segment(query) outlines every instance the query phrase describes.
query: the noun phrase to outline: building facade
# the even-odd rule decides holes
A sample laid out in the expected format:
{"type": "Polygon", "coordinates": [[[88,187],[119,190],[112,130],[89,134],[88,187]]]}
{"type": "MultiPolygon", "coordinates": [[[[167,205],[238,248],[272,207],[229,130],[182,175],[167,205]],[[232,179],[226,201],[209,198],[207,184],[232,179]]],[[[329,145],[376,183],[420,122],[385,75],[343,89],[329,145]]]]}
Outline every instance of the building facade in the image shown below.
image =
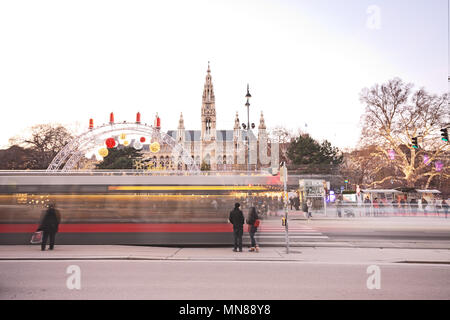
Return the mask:
{"type": "MultiPolygon", "coordinates": [[[[216,114],[216,108],[214,90],[209,62],[203,91],[201,108],[200,112],[201,130],[186,130],[182,112],[180,116],[177,130],[170,130],[166,133],[173,138],[191,153],[192,158],[198,166],[212,170],[245,170],[249,168],[253,170],[266,166],[271,166],[265,161],[261,161],[260,152],[267,157],[269,141],[264,118],[262,111],[260,116],[257,136],[250,130],[246,130],[241,127],[238,111],[235,113],[234,129],[224,130],[217,130],[216,125],[217,121],[216,114]],[[247,140],[247,133],[249,137],[247,140]]],[[[180,159],[174,159],[172,154],[167,146],[161,145],[161,150],[155,154],[150,153],[149,149],[144,147],[144,157],[148,160],[152,160],[155,167],[177,170],[183,170],[183,165],[180,159]]]]}

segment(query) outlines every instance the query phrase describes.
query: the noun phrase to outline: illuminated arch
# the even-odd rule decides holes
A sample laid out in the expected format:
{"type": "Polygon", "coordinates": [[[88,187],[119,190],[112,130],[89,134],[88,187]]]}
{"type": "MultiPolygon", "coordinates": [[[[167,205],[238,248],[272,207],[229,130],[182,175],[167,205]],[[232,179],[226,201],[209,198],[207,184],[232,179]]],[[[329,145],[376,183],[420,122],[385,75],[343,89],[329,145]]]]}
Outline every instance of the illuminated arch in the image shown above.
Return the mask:
{"type": "Polygon", "coordinates": [[[124,133],[134,135],[145,135],[150,136],[152,140],[156,140],[162,145],[167,145],[172,152],[172,156],[176,159],[181,159],[187,169],[192,172],[199,172],[199,168],[192,159],[190,153],[184,148],[182,144],[177,143],[174,138],[147,124],[135,123],[113,123],[107,124],[93,128],[88,131],[83,133],[68,143],[54,158],[47,169],[47,172],[69,171],[74,169],[75,167],[88,151],[105,142],[105,136],[118,135],[124,133]]]}

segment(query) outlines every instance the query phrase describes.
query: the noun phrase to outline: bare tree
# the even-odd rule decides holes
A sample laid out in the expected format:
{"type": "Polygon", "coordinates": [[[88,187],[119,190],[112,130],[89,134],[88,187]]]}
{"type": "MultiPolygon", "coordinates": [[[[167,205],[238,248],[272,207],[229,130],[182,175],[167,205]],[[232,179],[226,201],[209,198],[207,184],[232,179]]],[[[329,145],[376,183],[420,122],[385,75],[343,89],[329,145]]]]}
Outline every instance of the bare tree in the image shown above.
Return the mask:
{"type": "Polygon", "coordinates": [[[269,131],[269,136],[272,142],[277,143],[278,143],[279,147],[279,157],[280,161],[288,162],[287,152],[291,141],[294,137],[292,130],[290,130],[284,127],[280,126],[276,126],[276,127],[269,131]]]}
{"type": "Polygon", "coordinates": [[[30,169],[46,169],[52,160],[57,154],[73,137],[71,133],[62,125],[42,124],[31,127],[29,136],[21,137],[15,137],[9,140],[11,145],[17,145],[25,148],[31,152],[31,159],[28,167],[30,169]]]}
{"type": "Polygon", "coordinates": [[[445,154],[449,149],[449,145],[440,140],[439,130],[446,126],[447,117],[449,113],[448,98],[447,94],[437,95],[429,94],[423,88],[413,92],[413,84],[405,84],[400,78],[395,78],[382,85],[377,84],[370,89],[366,88],[361,91],[360,99],[367,107],[362,119],[363,126],[360,143],[361,148],[372,146],[368,156],[374,160],[371,164],[375,166],[370,176],[374,177],[385,168],[392,166],[397,169],[398,175],[384,175],[373,180],[372,185],[381,184],[388,180],[399,179],[409,186],[413,186],[419,181],[427,180],[424,186],[428,187],[434,177],[440,176],[444,179],[449,179],[448,166],[439,169],[435,162],[445,161],[445,154]],[[420,148],[416,149],[412,146],[411,142],[414,137],[418,137],[420,148]]]}

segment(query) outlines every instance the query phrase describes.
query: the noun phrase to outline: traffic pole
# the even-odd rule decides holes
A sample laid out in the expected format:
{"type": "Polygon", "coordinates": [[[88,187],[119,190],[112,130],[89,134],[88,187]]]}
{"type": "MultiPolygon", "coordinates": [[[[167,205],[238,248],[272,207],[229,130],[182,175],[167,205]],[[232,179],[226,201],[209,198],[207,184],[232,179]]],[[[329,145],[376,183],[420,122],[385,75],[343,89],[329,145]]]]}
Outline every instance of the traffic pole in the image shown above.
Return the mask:
{"type": "Polygon", "coordinates": [[[289,243],[288,224],[288,201],[287,182],[287,166],[284,164],[282,168],[283,172],[284,184],[284,197],[285,217],[285,228],[286,246],[286,253],[289,254],[289,243]]]}

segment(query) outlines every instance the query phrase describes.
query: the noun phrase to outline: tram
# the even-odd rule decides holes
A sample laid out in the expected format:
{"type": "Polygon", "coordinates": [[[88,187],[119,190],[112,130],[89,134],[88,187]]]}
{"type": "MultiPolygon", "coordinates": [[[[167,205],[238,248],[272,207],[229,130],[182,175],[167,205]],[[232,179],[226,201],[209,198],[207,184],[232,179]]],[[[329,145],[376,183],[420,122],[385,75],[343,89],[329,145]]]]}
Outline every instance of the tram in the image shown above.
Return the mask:
{"type": "Polygon", "coordinates": [[[122,172],[98,173],[44,173],[23,172],[14,174],[0,173],[0,244],[29,244],[32,233],[37,229],[42,213],[50,203],[54,203],[61,214],[62,218],[57,237],[57,244],[130,244],[153,245],[222,245],[230,243],[232,226],[228,222],[228,214],[234,207],[234,202],[240,202],[245,214],[249,207],[263,203],[270,210],[278,210],[282,204],[282,191],[279,177],[268,175],[153,175],[122,172]]]}

